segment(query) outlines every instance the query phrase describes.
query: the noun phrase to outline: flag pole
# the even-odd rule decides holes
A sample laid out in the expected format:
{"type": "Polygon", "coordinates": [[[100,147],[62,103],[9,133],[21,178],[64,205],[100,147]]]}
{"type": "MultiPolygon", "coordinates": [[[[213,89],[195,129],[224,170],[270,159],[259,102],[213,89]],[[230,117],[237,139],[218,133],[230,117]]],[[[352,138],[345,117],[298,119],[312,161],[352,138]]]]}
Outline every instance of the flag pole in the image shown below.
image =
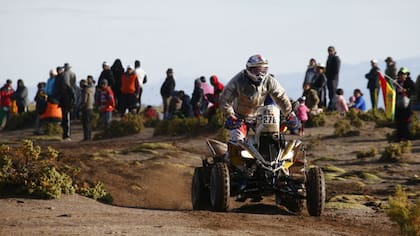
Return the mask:
{"type": "Polygon", "coordinates": [[[403,89],[403,87],[395,80],[389,76],[385,74],[384,75],[385,77],[391,81],[391,82],[399,87],[399,89],[403,89]]]}

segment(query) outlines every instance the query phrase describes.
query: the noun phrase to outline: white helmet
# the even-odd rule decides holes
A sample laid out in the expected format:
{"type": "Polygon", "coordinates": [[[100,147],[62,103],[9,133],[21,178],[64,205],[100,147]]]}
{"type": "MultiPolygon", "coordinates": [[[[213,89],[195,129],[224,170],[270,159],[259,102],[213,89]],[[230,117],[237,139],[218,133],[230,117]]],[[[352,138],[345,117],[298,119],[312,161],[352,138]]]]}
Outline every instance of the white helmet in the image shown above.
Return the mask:
{"type": "Polygon", "coordinates": [[[269,65],[267,60],[261,55],[257,54],[258,55],[254,55],[249,58],[246,64],[246,72],[250,79],[257,83],[260,83],[268,74],[268,69],[269,65]]]}

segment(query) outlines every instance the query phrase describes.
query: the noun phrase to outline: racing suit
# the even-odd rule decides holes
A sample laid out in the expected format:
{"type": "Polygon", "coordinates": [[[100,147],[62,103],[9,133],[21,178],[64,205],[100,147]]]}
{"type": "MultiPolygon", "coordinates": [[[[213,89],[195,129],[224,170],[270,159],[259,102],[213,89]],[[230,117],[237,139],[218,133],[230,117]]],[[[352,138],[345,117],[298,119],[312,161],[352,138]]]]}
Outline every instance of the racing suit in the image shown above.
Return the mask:
{"type": "MultiPolygon", "coordinates": [[[[249,79],[245,69],[233,77],[224,88],[224,89],[220,96],[220,107],[225,116],[229,119],[234,117],[247,118],[251,118],[256,116],[256,111],[259,106],[263,106],[268,94],[280,108],[283,114],[288,115],[292,113],[292,107],[289,98],[286,94],[284,89],[274,77],[273,75],[269,74],[258,84],[249,79]]],[[[244,129],[240,127],[230,130],[230,141],[242,141],[245,137],[244,129]]]]}

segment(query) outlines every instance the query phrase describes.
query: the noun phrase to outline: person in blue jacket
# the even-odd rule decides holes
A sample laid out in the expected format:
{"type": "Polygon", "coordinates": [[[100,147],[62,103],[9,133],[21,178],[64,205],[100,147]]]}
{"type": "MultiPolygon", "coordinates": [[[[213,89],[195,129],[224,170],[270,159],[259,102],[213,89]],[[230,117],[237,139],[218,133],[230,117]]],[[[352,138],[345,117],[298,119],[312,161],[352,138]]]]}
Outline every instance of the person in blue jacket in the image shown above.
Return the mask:
{"type": "Polygon", "coordinates": [[[366,111],[366,105],[365,101],[363,97],[363,94],[360,89],[355,89],[354,92],[355,101],[353,106],[351,107],[358,110],[359,111],[366,111]]]}

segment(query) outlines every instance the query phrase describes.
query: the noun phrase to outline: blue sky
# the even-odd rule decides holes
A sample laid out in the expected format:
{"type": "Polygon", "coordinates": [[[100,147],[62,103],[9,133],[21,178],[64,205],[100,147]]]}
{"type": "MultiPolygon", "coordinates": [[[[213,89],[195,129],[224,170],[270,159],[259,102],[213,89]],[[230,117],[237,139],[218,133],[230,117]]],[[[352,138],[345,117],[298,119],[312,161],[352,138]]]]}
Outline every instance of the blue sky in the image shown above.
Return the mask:
{"type": "Polygon", "coordinates": [[[34,87],[40,81],[46,81],[49,70],[68,61],[80,80],[90,74],[99,76],[103,60],[111,63],[119,57],[125,66],[139,58],[148,75],[149,81],[145,88],[143,101],[147,104],[160,104],[159,89],[168,67],[174,68],[177,88],[192,93],[194,79],[202,75],[218,75],[222,82],[226,82],[242,68],[250,55],[260,53],[270,60],[270,72],[276,75],[302,73],[295,81],[284,81],[279,77],[280,82],[287,87],[291,84],[300,84],[309,58],[313,57],[325,63],[328,45],[334,45],[344,64],[356,64],[366,62],[368,71],[370,58],[382,59],[392,55],[396,60],[420,57],[420,38],[417,24],[420,20],[420,1],[411,0],[393,1],[387,0],[353,1],[313,0],[287,1],[265,0],[214,0],[210,1],[188,0],[157,0],[153,1],[131,0],[0,0],[0,31],[0,84],[10,77],[14,81],[21,77],[29,87],[34,87]]]}

